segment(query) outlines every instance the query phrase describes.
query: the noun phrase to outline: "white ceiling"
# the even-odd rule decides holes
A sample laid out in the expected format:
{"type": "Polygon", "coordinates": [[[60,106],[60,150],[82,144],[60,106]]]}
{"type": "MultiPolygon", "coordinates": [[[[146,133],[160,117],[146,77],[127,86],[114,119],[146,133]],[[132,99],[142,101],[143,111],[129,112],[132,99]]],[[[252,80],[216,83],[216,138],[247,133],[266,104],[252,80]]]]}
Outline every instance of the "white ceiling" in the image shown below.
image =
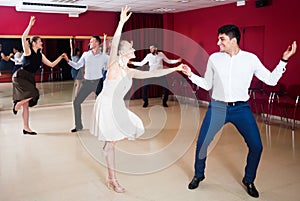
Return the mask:
{"type": "MultiPolygon", "coordinates": [[[[88,6],[88,10],[99,11],[115,11],[119,12],[121,7],[127,5],[131,7],[133,12],[148,13],[172,13],[193,10],[197,9],[222,5],[239,1],[241,0],[37,0],[27,0],[25,1],[45,3],[52,2],[61,2],[68,3],[83,4],[88,6]]],[[[0,0],[0,6],[15,6],[19,0],[0,0]]]]}

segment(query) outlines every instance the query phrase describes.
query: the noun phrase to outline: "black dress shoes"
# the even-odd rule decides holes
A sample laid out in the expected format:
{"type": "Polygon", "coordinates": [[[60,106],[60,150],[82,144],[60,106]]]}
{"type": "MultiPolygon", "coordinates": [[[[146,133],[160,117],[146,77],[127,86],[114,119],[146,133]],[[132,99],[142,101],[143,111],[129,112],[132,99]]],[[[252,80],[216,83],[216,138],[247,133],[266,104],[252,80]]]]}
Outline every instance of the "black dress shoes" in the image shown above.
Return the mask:
{"type": "Polygon", "coordinates": [[[260,197],[259,196],[259,194],[257,190],[254,185],[254,183],[249,183],[245,181],[245,178],[244,180],[243,178],[242,183],[246,186],[248,194],[253,197],[256,198],[260,197]]]}
{"type": "Polygon", "coordinates": [[[188,187],[190,189],[194,189],[198,187],[200,182],[204,180],[205,178],[205,176],[198,178],[196,177],[195,176],[189,184],[188,187]]]}
{"type": "Polygon", "coordinates": [[[23,134],[25,135],[26,134],[33,135],[37,135],[37,133],[35,132],[30,132],[23,129],[23,134]]]}
{"type": "Polygon", "coordinates": [[[15,109],[16,105],[18,101],[15,101],[13,105],[13,109],[11,110],[13,110],[13,114],[16,115],[18,111],[16,110],[15,109]]]}
{"type": "Polygon", "coordinates": [[[163,103],[163,107],[168,107],[167,103],[163,103]]]}
{"type": "Polygon", "coordinates": [[[74,132],[81,131],[83,129],[81,128],[75,128],[71,130],[72,134],[74,132]]]}
{"type": "Polygon", "coordinates": [[[144,108],[148,107],[148,102],[144,102],[143,107],[144,108]]]}

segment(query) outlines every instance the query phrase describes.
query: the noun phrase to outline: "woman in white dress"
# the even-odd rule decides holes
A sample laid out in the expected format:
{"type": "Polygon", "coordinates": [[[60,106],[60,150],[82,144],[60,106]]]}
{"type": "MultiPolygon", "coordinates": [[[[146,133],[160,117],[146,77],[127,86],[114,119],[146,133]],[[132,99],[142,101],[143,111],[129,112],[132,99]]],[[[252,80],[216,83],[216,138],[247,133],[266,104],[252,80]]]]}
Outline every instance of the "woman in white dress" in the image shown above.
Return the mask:
{"type": "Polygon", "coordinates": [[[173,72],[182,70],[182,65],[174,68],[164,69],[152,71],[141,71],[129,68],[127,65],[130,59],[135,58],[134,50],[132,44],[127,41],[123,40],[120,43],[120,37],[124,23],[128,20],[132,13],[127,12],[131,9],[127,6],[122,9],[119,23],[113,38],[110,52],[110,56],[107,75],[102,92],[100,94],[97,98],[94,108],[94,112],[91,129],[91,133],[96,136],[98,136],[98,139],[105,142],[103,149],[107,164],[108,172],[107,186],[117,192],[121,193],[125,192],[125,188],[120,185],[116,179],[115,168],[115,145],[117,141],[127,138],[132,140],[140,136],[144,133],[144,127],[141,119],[127,108],[124,101],[124,96],[129,90],[132,84],[132,78],[141,79],[163,76],[173,72]]]}

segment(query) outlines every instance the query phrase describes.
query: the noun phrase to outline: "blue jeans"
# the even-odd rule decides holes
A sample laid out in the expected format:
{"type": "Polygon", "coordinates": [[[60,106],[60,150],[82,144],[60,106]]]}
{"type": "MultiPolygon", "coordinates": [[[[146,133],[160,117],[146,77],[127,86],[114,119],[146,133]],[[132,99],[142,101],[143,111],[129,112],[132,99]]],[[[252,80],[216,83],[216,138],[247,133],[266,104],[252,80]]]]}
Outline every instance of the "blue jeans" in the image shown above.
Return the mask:
{"type": "Polygon", "coordinates": [[[198,138],[197,143],[194,169],[195,167],[195,176],[199,178],[204,176],[204,172],[207,154],[207,149],[209,145],[218,131],[222,128],[222,126],[229,122],[233,124],[238,130],[244,139],[249,149],[247,159],[247,163],[245,169],[245,173],[244,177],[246,182],[252,183],[255,179],[258,165],[260,160],[261,154],[263,149],[259,131],[255,120],[251,111],[250,107],[248,103],[244,103],[234,106],[228,106],[222,102],[214,101],[210,102],[210,103],[202,124],[198,138]]]}

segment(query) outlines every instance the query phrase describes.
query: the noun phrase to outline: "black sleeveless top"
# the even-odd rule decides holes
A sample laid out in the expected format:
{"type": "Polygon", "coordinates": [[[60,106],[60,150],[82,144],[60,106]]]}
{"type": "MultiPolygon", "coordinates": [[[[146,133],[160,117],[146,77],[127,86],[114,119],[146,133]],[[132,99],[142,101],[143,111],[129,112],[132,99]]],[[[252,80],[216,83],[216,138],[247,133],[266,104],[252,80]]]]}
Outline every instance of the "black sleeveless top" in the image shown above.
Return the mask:
{"type": "Polygon", "coordinates": [[[28,56],[24,56],[23,60],[22,61],[22,65],[23,69],[32,73],[34,73],[39,69],[42,64],[42,56],[40,48],[37,52],[37,54],[31,47],[31,54],[28,56]]]}

